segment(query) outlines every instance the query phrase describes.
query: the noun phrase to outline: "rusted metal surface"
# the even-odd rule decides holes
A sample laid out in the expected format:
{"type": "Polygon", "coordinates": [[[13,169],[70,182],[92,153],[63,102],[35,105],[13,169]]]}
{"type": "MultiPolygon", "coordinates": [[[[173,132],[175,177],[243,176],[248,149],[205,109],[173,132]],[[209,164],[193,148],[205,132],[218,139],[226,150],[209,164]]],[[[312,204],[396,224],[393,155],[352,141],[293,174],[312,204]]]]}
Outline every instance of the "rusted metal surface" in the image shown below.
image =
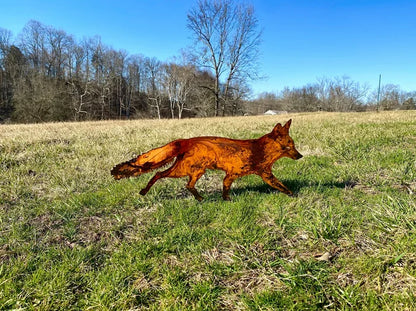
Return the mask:
{"type": "Polygon", "coordinates": [[[167,177],[176,178],[189,176],[187,188],[197,200],[201,201],[202,197],[195,188],[195,184],[207,169],[225,170],[226,175],[223,181],[223,191],[222,195],[224,200],[230,200],[229,191],[234,180],[240,177],[251,174],[257,174],[270,186],[288,195],[292,195],[291,191],[278,180],[272,173],[272,166],[274,162],[283,157],[287,157],[296,160],[303,156],[296,150],[293,139],[289,135],[290,119],[283,127],[279,122],[271,132],[257,139],[240,140],[218,137],[198,137],[176,140],[158,148],[153,149],[131,160],[117,165],[110,171],[115,179],[137,176],[161,167],[175,160],[174,164],[169,168],[155,174],[144,189],[140,193],[144,196],[158,179],[167,177]]]}

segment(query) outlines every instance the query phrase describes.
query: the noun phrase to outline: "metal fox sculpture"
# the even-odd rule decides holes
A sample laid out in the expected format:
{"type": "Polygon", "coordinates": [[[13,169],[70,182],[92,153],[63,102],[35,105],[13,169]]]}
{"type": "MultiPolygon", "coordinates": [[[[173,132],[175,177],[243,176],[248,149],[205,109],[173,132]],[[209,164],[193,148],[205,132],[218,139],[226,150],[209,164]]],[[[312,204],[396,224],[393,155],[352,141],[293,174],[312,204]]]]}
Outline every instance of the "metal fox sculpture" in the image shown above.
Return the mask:
{"type": "Polygon", "coordinates": [[[167,177],[176,178],[189,176],[189,180],[186,187],[199,202],[203,199],[195,188],[195,184],[207,169],[216,169],[225,171],[226,175],[223,181],[223,189],[222,196],[224,200],[230,200],[229,191],[234,180],[240,177],[251,174],[257,174],[270,186],[288,195],[292,195],[291,191],[278,180],[272,173],[272,166],[274,162],[283,157],[287,157],[296,160],[303,157],[296,149],[293,140],[289,135],[290,119],[283,127],[279,122],[271,132],[257,139],[240,140],[218,137],[196,137],[188,139],[178,139],[158,148],[153,149],[130,160],[114,166],[111,173],[116,180],[123,178],[141,175],[163,166],[171,162],[176,158],[174,164],[169,168],[161,172],[157,172],[140,194],[145,195],[157,180],[167,177]]]}

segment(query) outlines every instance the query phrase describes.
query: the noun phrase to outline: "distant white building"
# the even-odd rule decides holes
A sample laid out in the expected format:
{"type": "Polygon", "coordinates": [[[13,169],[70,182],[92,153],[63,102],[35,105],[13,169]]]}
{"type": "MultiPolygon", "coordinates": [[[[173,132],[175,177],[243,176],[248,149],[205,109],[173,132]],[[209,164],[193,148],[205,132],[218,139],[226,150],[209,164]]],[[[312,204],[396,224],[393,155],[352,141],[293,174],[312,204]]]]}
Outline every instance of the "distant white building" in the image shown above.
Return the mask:
{"type": "Polygon", "coordinates": [[[286,111],[271,110],[267,110],[264,114],[265,115],[275,115],[288,114],[288,112],[286,111]]]}

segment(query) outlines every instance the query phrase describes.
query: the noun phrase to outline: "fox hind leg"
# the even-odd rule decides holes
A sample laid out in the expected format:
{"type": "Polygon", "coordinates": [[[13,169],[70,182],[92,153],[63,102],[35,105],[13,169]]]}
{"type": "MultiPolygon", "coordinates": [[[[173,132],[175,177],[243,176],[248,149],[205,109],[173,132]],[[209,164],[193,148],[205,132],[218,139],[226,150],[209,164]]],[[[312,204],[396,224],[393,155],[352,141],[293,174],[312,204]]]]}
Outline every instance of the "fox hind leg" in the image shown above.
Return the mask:
{"type": "Polygon", "coordinates": [[[259,176],[261,176],[261,177],[267,184],[283,193],[284,193],[290,196],[294,196],[293,195],[292,191],[291,191],[270,172],[265,172],[259,176]]]}
{"type": "Polygon", "coordinates": [[[205,172],[205,170],[196,171],[191,174],[187,173],[180,169],[180,161],[176,161],[174,165],[166,170],[161,172],[157,172],[148,183],[147,186],[140,191],[140,195],[145,195],[158,179],[169,177],[183,177],[189,175],[190,178],[186,187],[193,195],[198,201],[201,201],[203,198],[197,191],[195,188],[195,185],[198,180],[205,172]]]}
{"type": "Polygon", "coordinates": [[[202,201],[203,197],[199,194],[195,187],[195,185],[198,180],[205,172],[205,170],[201,170],[203,171],[194,172],[190,175],[188,176],[190,177],[187,185],[186,188],[192,193],[196,200],[201,201],[202,201]]]}
{"type": "Polygon", "coordinates": [[[168,177],[180,177],[185,175],[180,175],[178,171],[177,172],[178,161],[176,161],[175,164],[166,170],[161,172],[157,172],[148,183],[147,186],[140,191],[140,194],[143,195],[147,194],[147,193],[157,180],[168,177]]]}
{"type": "Polygon", "coordinates": [[[157,172],[148,183],[147,186],[140,191],[140,194],[143,195],[147,194],[147,193],[156,181],[161,178],[167,177],[168,176],[162,173],[165,173],[166,171],[163,172],[157,172]]]}

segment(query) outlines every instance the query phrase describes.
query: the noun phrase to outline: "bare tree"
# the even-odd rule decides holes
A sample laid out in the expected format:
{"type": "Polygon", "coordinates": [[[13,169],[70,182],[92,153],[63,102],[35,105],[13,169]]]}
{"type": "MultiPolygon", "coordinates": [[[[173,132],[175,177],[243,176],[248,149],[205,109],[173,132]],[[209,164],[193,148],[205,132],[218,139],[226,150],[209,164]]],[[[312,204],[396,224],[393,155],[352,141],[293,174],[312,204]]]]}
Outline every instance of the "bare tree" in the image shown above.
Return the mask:
{"type": "Polygon", "coordinates": [[[163,64],[155,58],[146,58],[145,64],[147,84],[147,91],[149,102],[151,107],[155,108],[158,119],[161,119],[162,113],[161,115],[161,110],[163,101],[163,97],[161,83],[162,85],[163,74],[161,69],[163,64]]]}
{"type": "Polygon", "coordinates": [[[253,7],[242,3],[238,3],[231,0],[199,0],[197,4],[188,14],[188,27],[193,34],[197,43],[195,47],[201,67],[209,69],[215,75],[215,82],[211,89],[214,95],[215,101],[214,111],[216,116],[224,114],[227,102],[227,95],[231,94],[230,89],[234,86],[243,85],[244,83],[235,81],[250,79],[256,77],[256,62],[258,55],[258,47],[260,43],[261,32],[258,29],[258,21],[255,16],[253,7]]]}
{"type": "Polygon", "coordinates": [[[174,113],[176,101],[177,101],[177,95],[178,81],[175,74],[177,70],[176,67],[177,65],[173,63],[169,64],[164,65],[165,75],[163,83],[168,95],[169,103],[169,107],[171,115],[171,118],[174,119],[175,117],[175,113],[174,113]]]}
{"type": "Polygon", "coordinates": [[[11,31],[8,30],[0,27],[0,69],[3,69],[2,62],[4,59],[7,53],[9,48],[11,45],[11,41],[12,35],[11,31]]]}
{"type": "Polygon", "coordinates": [[[62,30],[58,30],[52,27],[46,27],[45,30],[46,39],[45,52],[47,72],[46,73],[48,76],[60,79],[64,78],[65,74],[69,74],[69,69],[70,57],[71,49],[74,44],[74,41],[72,37],[68,35],[62,30]]]}
{"type": "Polygon", "coordinates": [[[166,69],[165,84],[167,91],[169,99],[171,115],[172,118],[176,117],[174,113],[176,108],[178,114],[178,118],[181,119],[184,110],[186,109],[190,110],[185,106],[187,105],[189,96],[192,91],[193,87],[192,81],[195,76],[195,70],[193,66],[189,65],[179,65],[175,63],[170,64],[166,65],[166,69]]]}
{"type": "MultiPolygon", "coordinates": [[[[401,91],[399,86],[398,85],[390,84],[386,84],[381,87],[380,94],[380,106],[381,110],[390,110],[399,109],[402,103],[405,101],[403,92],[401,91]]],[[[376,92],[373,93],[373,98],[376,98],[376,92]]]]}
{"type": "Polygon", "coordinates": [[[402,109],[405,110],[412,110],[416,109],[416,92],[411,92],[413,93],[406,93],[406,97],[402,105],[402,109]]]}
{"type": "Polygon", "coordinates": [[[20,66],[19,65],[20,61],[19,60],[24,58],[23,55],[17,47],[11,45],[11,41],[12,33],[8,30],[0,28],[0,122],[4,119],[8,118],[11,113],[13,108],[12,104],[13,90],[13,84],[16,74],[19,70],[20,66]]]}
{"type": "Polygon", "coordinates": [[[194,114],[199,117],[206,117],[213,116],[215,111],[215,107],[211,104],[216,101],[213,92],[211,91],[211,87],[215,82],[215,78],[210,72],[206,71],[201,71],[196,69],[195,75],[192,81],[192,91],[189,97],[189,106],[194,114]]]}
{"type": "Polygon", "coordinates": [[[37,21],[31,20],[24,27],[22,32],[19,37],[19,47],[26,56],[32,68],[38,73],[45,74],[46,65],[47,61],[46,42],[46,36],[47,30],[44,25],[37,21]]]}
{"type": "Polygon", "coordinates": [[[367,97],[369,88],[367,84],[361,84],[352,80],[346,76],[340,77],[336,77],[331,79],[327,78],[319,78],[315,87],[316,89],[316,94],[319,100],[320,110],[333,111],[350,111],[357,110],[362,104],[367,97]]]}
{"type": "Polygon", "coordinates": [[[288,111],[315,111],[320,110],[319,100],[317,96],[317,87],[314,85],[307,85],[301,88],[292,88],[294,89],[285,88],[282,92],[282,100],[285,104],[288,111]]]}

